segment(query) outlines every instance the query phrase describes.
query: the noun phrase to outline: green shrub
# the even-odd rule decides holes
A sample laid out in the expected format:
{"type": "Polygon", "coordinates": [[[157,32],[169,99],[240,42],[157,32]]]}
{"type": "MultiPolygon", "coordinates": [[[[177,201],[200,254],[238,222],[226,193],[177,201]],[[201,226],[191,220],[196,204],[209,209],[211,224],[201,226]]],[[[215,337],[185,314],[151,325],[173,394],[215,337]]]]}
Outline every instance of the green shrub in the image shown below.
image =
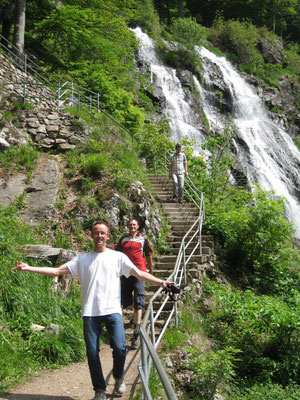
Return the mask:
{"type": "Polygon", "coordinates": [[[257,68],[261,64],[263,63],[263,59],[257,47],[259,40],[259,34],[257,29],[251,22],[247,21],[242,22],[233,20],[224,21],[223,17],[218,17],[214,22],[214,24],[210,32],[211,34],[210,38],[216,46],[218,43],[224,51],[238,55],[240,63],[251,64],[253,69],[257,68]]]}
{"type": "Polygon", "coordinates": [[[237,371],[239,378],[250,381],[271,381],[285,385],[292,381],[296,382],[299,378],[300,364],[300,358],[298,350],[299,344],[299,321],[300,315],[299,306],[299,292],[291,290],[288,295],[289,300],[285,301],[269,296],[257,296],[252,291],[248,290],[243,293],[231,287],[229,291],[224,287],[210,282],[207,292],[217,300],[213,311],[209,316],[207,328],[212,337],[224,346],[231,346],[240,351],[239,356],[240,360],[237,364],[237,371]]]}
{"type": "Polygon", "coordinates": [[[188,353],[193,356],[186,362],[184,364],[188,369],[192,371],[191,379],[189,385],[190,386],[194,396],[191,398],[199,398],[207,400],[214,400],[218,388],[224,391],[229,390],[235,376],[236,375],[234,366],[237,359],[236,355],[239,351],[229,347],[213,352],[203,352],[201,347],[197,348],[187,348],[188,353]]]}
{"type": "Polygon", "coordinates": [[[281,385],[277,384],[268,383],[266,384],[256,384],[249,388],[242,390],[238,390],[239,394],[230,397],[230,400],[298,400],[300,395],[300,386],[293,383],[285,387],[281,385]]]}
{"type": "Polygon", "coordinates": [[[82,154],[80,158],[80,162],[82,170],[84,174],[90,177],[99,178],[104,175],[104,170],[106,169],[109,164],[109,157],[107,153],[103,152],[99,154],[82,154]]]}
{"type": "Polygon", "coordinates": [[[191,18],[173,18],[170,28],[170,32],[174,40],[188,47],[200,46],[207,38],[207,28],[197,23],[195,19],[191,18]]]}

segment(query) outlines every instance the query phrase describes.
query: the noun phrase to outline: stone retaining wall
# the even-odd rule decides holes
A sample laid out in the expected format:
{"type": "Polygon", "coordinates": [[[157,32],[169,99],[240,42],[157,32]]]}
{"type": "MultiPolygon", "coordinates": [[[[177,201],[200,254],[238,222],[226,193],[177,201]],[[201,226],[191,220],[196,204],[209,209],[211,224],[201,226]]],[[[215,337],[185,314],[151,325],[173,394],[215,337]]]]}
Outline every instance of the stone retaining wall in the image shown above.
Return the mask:
{"type": "Polygon", "coordinates": [[[46,150],[52,149],[61,151],[73,149],[79,143],[85,139],[89,133],[89,129],[83,121],[79,121],[78,117],[72,116],[69,113],[56,110],[56,104],[55,95],[48,87],[33,84],[37,82],[34,78],[18,69],[7,59],[0,53],[0,84],[1,88],[0,99],[1,106],[0,110],[0,149],[31,143],[46,150]],[[30,104],[35,108],[32,110],[20,110],[20,105],[25,101],[30,104]],[[21,82],[26,82],[31,84],[26,85],[26,95],[31,97],[24,97],[24,89],[21,82]]]}

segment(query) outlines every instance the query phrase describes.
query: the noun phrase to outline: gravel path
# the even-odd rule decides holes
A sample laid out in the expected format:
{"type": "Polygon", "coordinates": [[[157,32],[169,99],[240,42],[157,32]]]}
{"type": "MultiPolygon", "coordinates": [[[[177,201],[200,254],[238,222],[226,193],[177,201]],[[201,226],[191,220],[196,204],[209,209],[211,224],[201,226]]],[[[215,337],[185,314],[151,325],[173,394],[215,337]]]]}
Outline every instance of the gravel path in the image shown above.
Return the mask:
{"type": "MultiPolygon", "coordinates": [[[[92,387],[87,362],[76,363],[58,370],[43,371],[29,382],[13,389],[9,392],[0,394],[0,400],[91,400],[95,396],[92,387]]],[[[125,381],[127,386],[127,390],[125,394],[121,396],[114,393],[114,380],[112,376],[112,351],[107,344],[101,344],[100,356],[102,365],[107,384],[107,400],[114,399],[127,400],[132,396],[136,386],[139,382],[137,367],[140,355],[139,350],[132,350],[128,347],[125,369],[125,381]]]]}

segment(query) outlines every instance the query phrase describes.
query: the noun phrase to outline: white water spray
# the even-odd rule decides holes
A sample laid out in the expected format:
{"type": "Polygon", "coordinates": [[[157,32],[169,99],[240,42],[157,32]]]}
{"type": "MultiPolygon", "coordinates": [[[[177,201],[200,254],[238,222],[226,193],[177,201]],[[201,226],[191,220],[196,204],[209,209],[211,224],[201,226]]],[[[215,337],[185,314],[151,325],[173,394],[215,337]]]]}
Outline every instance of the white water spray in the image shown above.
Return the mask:
{"type": "MultiPolygon", "coordinates": [[[[294,223],[297,237],[300,237],[300,204],[296,197],[296,193],[300,186],[300,153],[290,137],[281,127],[273,123],[268,117],[261,100],[251,87],[224,57],[219,57],[204,48],[197,48],[199,55],[202,59],[204,70],[204,81],[208,89],[211,84],[209,70],[211,63],[217,65],[222,75],[222,79],[230,93],[233,110],[233,120],[238,132],[234,143],[236,147],[240,163],[250,184],[258,184],[265,190],[273,190],[276,195],[282,196],[287,200],[286,209],[287,218],[294,223]]],[[[161,88],[166,100],[166,106],[163,112],[168,118],[173,134],[173,140],[180,141],[186,134],[194,140],[196,149],[206,140],[196,123],[195,112],[185,99],[185,93],[176,74],[176,70],[165,66],[161,63],[156,54],[154,41],[139,28],[133,29],[140,44],[139,57],[141,61],[149,63],[151,70],[151,78],[152,84],[161,88]]],[[[198,80],[194,78],[196,85],[202,98],[203,108],[211,127],[218,126],[222,128],[224,117],[217,108],[210,104],[211,93],[206,89],[202,88],[198,80]]]]}

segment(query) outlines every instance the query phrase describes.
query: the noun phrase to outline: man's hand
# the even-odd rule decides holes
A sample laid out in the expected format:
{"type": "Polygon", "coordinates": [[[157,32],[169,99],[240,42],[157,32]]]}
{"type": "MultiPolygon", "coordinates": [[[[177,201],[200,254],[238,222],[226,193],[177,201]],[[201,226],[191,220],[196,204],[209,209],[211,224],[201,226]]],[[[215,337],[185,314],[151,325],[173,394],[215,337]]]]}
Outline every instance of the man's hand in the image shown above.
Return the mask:
{"type": "Polygon", "coordinates": [[[16,260],[16,266],[10,270],[12,271],[17,270],[24,271],[28,271],[29,269],[29,265],[20,261],[16,260]]]}

